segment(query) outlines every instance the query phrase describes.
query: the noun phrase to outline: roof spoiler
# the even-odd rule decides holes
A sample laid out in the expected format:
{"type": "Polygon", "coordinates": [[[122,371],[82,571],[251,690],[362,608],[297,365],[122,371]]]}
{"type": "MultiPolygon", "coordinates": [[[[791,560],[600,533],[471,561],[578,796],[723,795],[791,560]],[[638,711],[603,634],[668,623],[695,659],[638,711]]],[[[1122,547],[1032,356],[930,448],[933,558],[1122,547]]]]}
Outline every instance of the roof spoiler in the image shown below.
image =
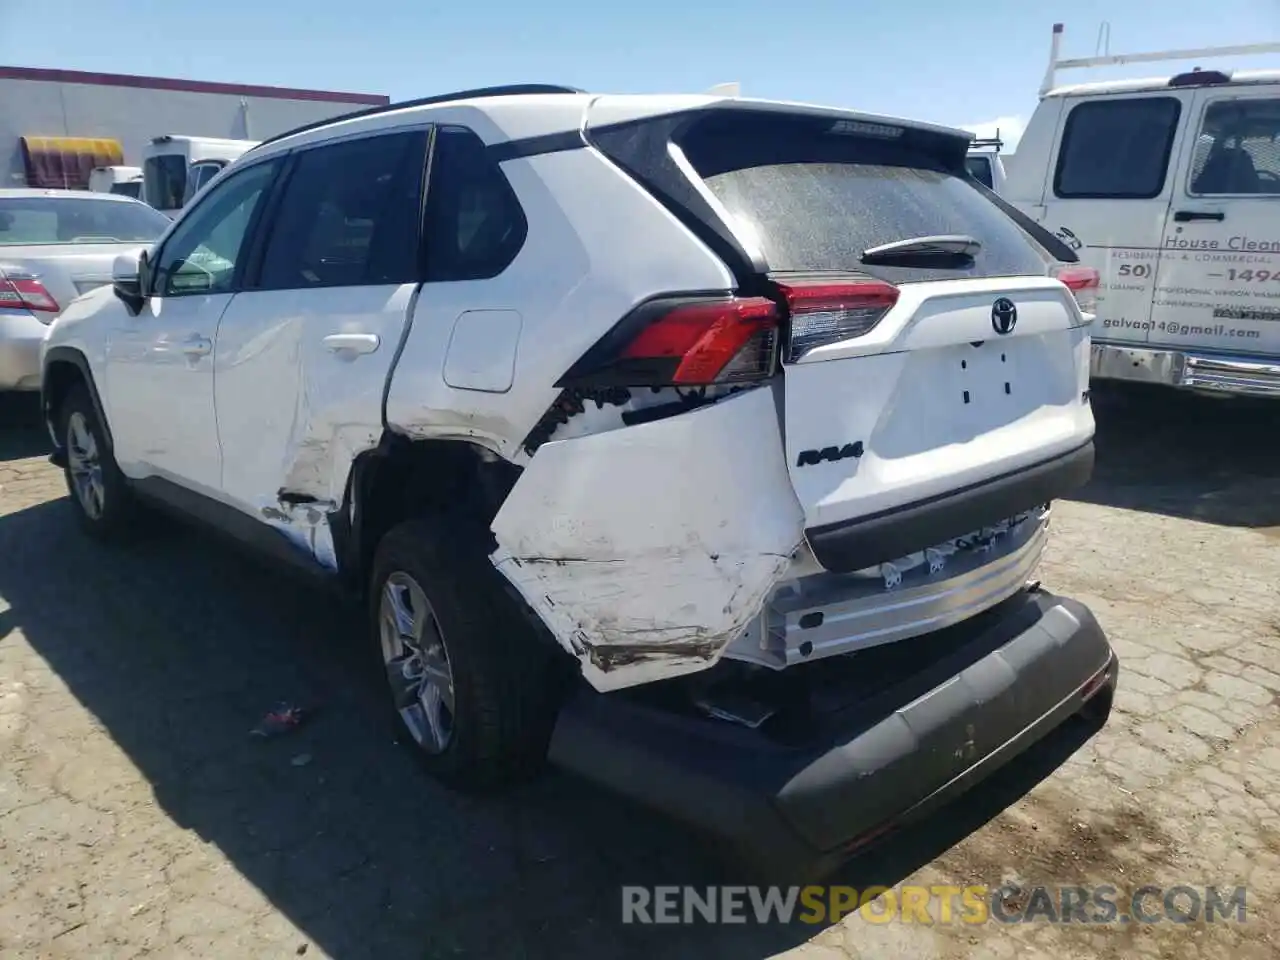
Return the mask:
{"type": "Polygon", "coordinates": [[[1038,94],[1043,97],[1056,86],[1056,74],[1058,70],[1122,65],[1133,63],[1151,62],[1183,61],[1219,57],[1280,53],[1280,42],[1233,45],[1216,47],[1194,48],[1112,55],[1109,51],[1110,35],[1110,23],[1105,21],[1100,25],[1097,47],[1101,54],[1088,58],[1063,59],[1059,57],[1064,28],[1062,23],[1054,23],[1048,67],[1038,94]]]}

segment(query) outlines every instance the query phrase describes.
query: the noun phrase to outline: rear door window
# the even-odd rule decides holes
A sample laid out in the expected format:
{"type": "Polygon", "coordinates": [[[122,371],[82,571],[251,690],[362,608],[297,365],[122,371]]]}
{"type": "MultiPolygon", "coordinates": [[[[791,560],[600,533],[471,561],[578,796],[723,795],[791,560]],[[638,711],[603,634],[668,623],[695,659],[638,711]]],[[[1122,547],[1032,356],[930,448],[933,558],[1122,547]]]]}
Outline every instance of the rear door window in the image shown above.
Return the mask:
{"type": "Polygon", "coordinates": [[[1078,104],[1070,110],[1064,128],[1054,179],[1055,196],[1065,199],[1153,199],[1163,191],[1182,104],[1176,97],[1160,96],[1092,101],[1078,104]]]}
{"type": "Polygon", "coordinates": [[[686,157],[730,215],[739,234],[761,250],[771,272],[858,271],[893,282],[999,276],[1045,275],[1051,258],[970,182],[963,164],[965,144],[953,138],[884,128],[885,134],[859,135],[829,121],[712,116],[694,127],[679,143],[686,157]],[[940,235],[968,235],[982,246],[966,267],[863,265],[860,258],[866,249],[901,240],[940,235]]]}

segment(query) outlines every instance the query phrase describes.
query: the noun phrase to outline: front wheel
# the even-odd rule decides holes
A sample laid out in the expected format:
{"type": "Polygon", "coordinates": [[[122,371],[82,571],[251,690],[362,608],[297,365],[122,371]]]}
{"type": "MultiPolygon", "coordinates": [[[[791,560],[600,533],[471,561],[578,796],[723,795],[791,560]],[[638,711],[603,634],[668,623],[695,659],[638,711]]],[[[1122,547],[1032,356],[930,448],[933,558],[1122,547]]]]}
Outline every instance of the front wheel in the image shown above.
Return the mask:
{"type": "Polygon", "coordinates": [[[385,535],[375,557],[370,596],[371,630],[389,687],[395,719],[429,773],[449,785],[467,789],[495,787],[531,775],[542,766],[559,703],[557,673],[550,653],[541,647],[533,631],[501,589],[499,575],[474,543],[475,533],[443,516],[407,521],[385,535]]]}
{"type": "Polygon", "coordinates": [[[135,507],[132,493],[117,466],[105,439],[105,430],[86,388],[78,383],[68,393],[59,410],[60,437],[66,456],[64,474],[73,509],[82,528],[97,539],[117,540],[132,532],[135,507]]]}

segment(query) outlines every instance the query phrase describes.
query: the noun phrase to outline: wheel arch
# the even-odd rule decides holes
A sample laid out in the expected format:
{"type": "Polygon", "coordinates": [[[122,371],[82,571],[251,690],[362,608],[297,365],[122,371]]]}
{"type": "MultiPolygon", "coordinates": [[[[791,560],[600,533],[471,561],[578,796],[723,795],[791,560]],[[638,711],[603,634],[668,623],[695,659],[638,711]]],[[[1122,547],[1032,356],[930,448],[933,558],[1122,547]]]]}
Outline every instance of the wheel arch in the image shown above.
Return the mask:
{"type": "Polygon", "coordinates": [[[55,458],[62,454],[62,438],[58,436],[57,421],[58,412],[69,391],[78,383],[82,383],[87,389],[109,451],[114,449],[112,433],[89,361],[78,348],[66,346],[55,346],[47,350],[43,362],[41,389],[41,410],[48,430],[53,441],[55,458]]]}
{"type": "Polygon", "coordinates": [[[522,469],[498,457],[489,450],[467,440],[415,440],[385,429],[377,445],[356,457],[349,471],[341,505],[330,520],[340,571],[347,587],[364,596],[376,546],[385,534],[401,521],[439,509],[462,514],[485,541],[485,554],[497,547],[488,528],[522,469]]]}

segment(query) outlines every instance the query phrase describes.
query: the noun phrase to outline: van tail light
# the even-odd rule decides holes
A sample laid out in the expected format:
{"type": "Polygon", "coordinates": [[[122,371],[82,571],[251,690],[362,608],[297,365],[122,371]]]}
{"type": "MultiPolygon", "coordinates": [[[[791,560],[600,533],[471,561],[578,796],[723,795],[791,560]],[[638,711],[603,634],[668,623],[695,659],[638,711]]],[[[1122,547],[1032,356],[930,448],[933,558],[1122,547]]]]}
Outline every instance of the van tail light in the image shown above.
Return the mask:
{"type": "Polygon", "coordinates": [[[0,273],[0,309],[26,309],[36,314],[39,319],[48,322],[53,318],[39,315],[57,313],[60,309],[58,303],[36,276],[28,273],[8,270],[0,273]]]}
{"type": "Polygon", "coordinates": [[[1073,294],[1081,311],[1087,314],[1096,314],[1099,300],[1100,282],[1099,272],[1091,267],[1075,265],[1058,267],[1054,274],[1055,278],[1062,282],[1073,294]]]}
{"type": "Polygon", "coordinates": [[[558,387],[688,387],[741,384],[766,379],[776,371],[780,310],[772,300],[762,297],[704,297],[689,295],[658,298],[640,305],[571,368],[558,383],[558,387]]]}
{"type": "Polygon", "coordinates": [[[775,285],[787,305],[789,317],[789,338],[786,354],[787,362],[793,363],[818,347],[861,336],[871,331],[898,301],[900,289],[889,283],[869,277],[844,279],[837,281],[776,281],[775,285]]]}

